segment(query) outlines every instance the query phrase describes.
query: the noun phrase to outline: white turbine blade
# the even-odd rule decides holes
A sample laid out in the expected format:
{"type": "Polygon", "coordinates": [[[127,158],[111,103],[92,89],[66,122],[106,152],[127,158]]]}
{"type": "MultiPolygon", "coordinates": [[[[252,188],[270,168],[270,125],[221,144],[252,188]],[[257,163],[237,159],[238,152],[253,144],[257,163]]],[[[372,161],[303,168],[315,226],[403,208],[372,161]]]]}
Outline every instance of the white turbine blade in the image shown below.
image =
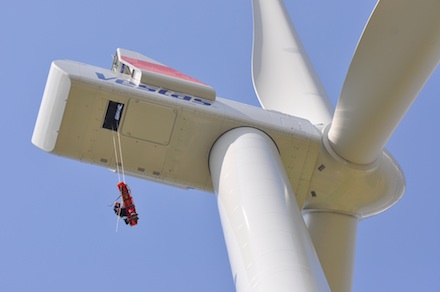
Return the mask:
{"type": "Polygon", "coordinates": [[[328,124],[331,120],[333,108],[307,56],[296,32],[284,7],[282,0],[253,0],[254,27],[253,62],[253,77],[254,87],[261,105],[264,109],[274,110],[307,119],[314,124],[328,124]]]}
{"type": "Polygon", "coordinates": [[[332,291],[352,291],[353,272],[358,218],[350,215],[331,211],[319,210],[304,210],[303,215],[311,238],[330,287],[332,291]]]}
{"type": "Polygon", "coordinates": [[[221,221],[237,292],[264,291],[330,291],[329,287],[296,201],[288,178],[278,152],[278,148],[269,136],[257,129],[241,127],[227,132],[216,141],[210,154],[209,162],[214,188],[217,195],[221,221]]]}
{"type": "Polygon", "coordinates": [[[345,159],[353,163],[366,164],[373,162],[382,151],[387,141],[437,65],[440,57],[440,0],[388,0],[379,2],[364,31],[349,69],[336,109],[333,121],[328,136],[334,150],[345,159]]]}

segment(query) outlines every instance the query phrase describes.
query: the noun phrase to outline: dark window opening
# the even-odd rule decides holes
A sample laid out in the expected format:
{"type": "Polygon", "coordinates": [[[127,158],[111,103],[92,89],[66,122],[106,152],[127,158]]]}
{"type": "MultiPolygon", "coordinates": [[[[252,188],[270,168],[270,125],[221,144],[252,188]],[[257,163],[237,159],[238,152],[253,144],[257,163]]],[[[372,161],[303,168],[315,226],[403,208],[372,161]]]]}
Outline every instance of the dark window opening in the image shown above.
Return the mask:
{"type": "Polygon", "coordinates": [[[109,130],[118,131],[119,126],[122,115],[124,104],[112,101],[109,101],[108,107],[102,127],[109,130]]]}

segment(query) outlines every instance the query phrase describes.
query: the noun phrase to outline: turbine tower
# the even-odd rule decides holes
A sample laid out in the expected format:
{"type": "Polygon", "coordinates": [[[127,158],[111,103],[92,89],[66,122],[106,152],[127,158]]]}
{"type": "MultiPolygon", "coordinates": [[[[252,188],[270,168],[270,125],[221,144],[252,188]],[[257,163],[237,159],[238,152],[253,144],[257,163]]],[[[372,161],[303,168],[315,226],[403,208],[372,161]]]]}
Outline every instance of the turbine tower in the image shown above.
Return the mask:
{"type": "Polygon", "coordinates": [[[397,202],[404,193],[405,181],[401,168],[384,146],[440,61],[440,0],[385,0],[378,2],[363,32],[350,66],[337,104],[334,110],[310,62],[281,0],[253,0],[254,34],[252,71],[254,87],[262,108],[246,105],[217,97],[213,88],[143,55],[118,48],[111,70],[71,61],[53,61],[32,139],[35,145],[48,152],[115,170],[118,164],[111,141],[116,132],[120,135],[126,173],[141,178],[185,188],[193,188],[217,194],[220,215],[236,291],[351,291],[357,225],[359,221],[382,212],[397,202]]]}

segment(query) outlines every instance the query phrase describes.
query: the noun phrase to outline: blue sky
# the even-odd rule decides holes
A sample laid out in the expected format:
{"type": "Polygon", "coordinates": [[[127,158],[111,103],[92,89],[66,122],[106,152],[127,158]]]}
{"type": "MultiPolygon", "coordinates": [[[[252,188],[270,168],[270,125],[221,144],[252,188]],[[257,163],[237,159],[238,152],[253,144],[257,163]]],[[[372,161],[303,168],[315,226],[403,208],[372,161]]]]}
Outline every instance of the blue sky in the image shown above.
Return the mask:
{"type": "MultiPolygon", "coordinates": [[[[137,51],[207,83],[216,88],[218,96],[258,106],[251,79],[252,27],[251,1],[162,0],[158,1],[67,1],[45,1],[9,1],[1,7],[3,14],[0,20],[1,92],[3,129],[1,142],[2,166],[1,174],[3,214],[0,224],[1,239],[0,286],[5,291],[118,291],[125,289],[143,291],[234,291],[233,283],[214,195],[196,191],[185,191],[129,177],[127,181],[131,188],[140,217],[139,225],[133,228],[122,226],[115,233],[116,219],[109,205],[117,196],[117,175],[105,169],[47,154],[31,144],[31,137],[51,61],[58,59],[69,59],[107,68],[111,66],[112,56],[117,46],[137,51]]],[[[406,193],[398,204],[386,212],[359,223],[353,291],[440,291],[440,194],[438,186],[440,160],[437,116],[440,105],[440,70],[437,69],[387,145],[404,170],[407,181],[406,193]]],[[[358,1],[298,1],[289,0],[286,4],[312,61],[335,105],[358,39],[375,4],[374,0],[358,1]]]]}

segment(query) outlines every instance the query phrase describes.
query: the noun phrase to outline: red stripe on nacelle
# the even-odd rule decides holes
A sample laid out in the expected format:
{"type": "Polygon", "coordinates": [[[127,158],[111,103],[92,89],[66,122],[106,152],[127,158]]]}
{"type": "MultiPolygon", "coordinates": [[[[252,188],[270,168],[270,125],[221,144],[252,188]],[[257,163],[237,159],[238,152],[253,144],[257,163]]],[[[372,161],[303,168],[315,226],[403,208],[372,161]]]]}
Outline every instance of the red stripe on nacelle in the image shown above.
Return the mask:
{"type": "Polygon", "coordinates": [[[173,77],[205,85],[204,83],[196,79],[186,75],[172,68],[165,66],[145,61],[124,56],[121,56],[121,59],[127,62],[140,69],[141,69],[173,77]]]}

